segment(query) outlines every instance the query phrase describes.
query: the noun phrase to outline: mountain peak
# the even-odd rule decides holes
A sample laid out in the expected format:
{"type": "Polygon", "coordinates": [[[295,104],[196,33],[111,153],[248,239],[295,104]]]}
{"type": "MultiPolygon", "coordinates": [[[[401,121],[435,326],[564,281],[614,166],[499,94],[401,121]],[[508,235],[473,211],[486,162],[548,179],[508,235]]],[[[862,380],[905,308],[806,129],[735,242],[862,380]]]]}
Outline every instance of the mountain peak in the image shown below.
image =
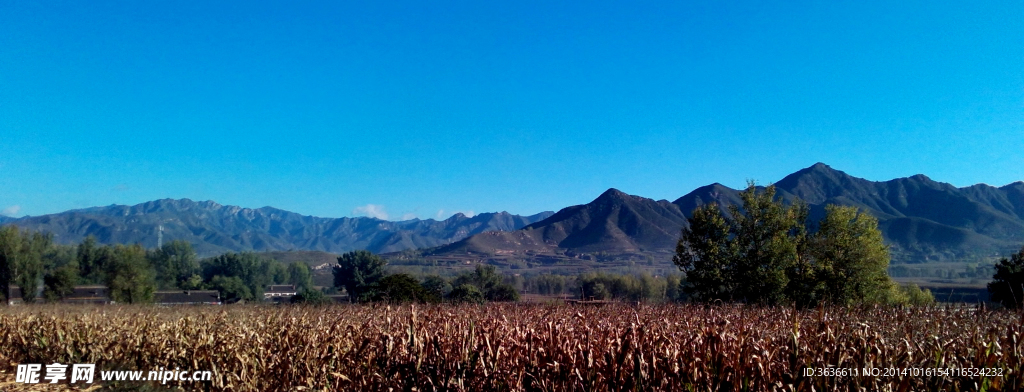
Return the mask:
{"type": "Polygon", "coordinates": [[[912,176],[909,178],[911,179],[920,181],[931,182],[933,181],[927,176],[923,174],[916,174],[912,176]]]}
{"type": "Polygon", "coordinates": [[[615,188],[610,188],[602,193],[597,199],[608,198],[624,198],[629,196],[629,195],[615,188]]]}
{"type": "Polygon", "coordinates": [[[619,204],[629,200],[633,197],[625,193],[614,188],[610,188],[599,196],[590,203],[592,204],[596,203],[599,204],[619,204]]]}

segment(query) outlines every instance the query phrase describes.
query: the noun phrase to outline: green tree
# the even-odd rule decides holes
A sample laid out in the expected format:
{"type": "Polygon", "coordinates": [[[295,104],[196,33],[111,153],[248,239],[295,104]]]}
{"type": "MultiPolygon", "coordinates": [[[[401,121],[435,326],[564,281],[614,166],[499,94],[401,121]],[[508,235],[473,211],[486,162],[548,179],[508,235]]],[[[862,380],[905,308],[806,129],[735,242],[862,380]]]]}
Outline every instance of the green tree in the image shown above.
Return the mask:
{"type": "Polygon", "coordinates": [[[163,289],[184,289],[189,279],[200,271],[197,255],[188,241],[176,240],[164,245],[160,248],[148,253],[151,264],[155,267],[157,285],[163,289]]]}
{"type": "Polygon", "coordinates": [[[0,228],[0,296],[4,300],[4,304],[8,303],[9,298],[7,297],[10,291],[10,287],[13,281],[16,268],[15,266],[21,253],[22,245],[21,237],[19,231],[16,226],[4,226],[0,228]]]}
{"type": "Polygon", "coordinates": [[[3,291],[5,299],[11,284],[19,286],[24,302],[29,303],[34,301],[39,287],[38,282],[42,279],[44,271],[43,256],[48,251],[52,244],[52,235],[27,231],[21,231],[15,226],[0,227],[0,287],[3,291]]]}
{"type": "Polygon", "coordinates": [[[313,288],[312,280],[312,276],[309,268],[307,264],[303,262],[294,262],[289,264],[287,268],[288,281],[295,286],[299,290],[313,288]]]}
{"type": "Polygon", "coordinates": [[[214,277],[219,276],[226,278],[237,277],[248,288],[246,296],[239,298],[249,301],[262,301],[265,287],[274,283],[273,271],[285,269],[278,261],[264,258],[255,253],[249,252],[242,253],[227,253],[200,261],[203,279],[211,283],[214,277]]]}
{"type": "Polygon", "coordinates": [[[1005,258],[1001,259],[995,266],[995,271],[992,282],[987,285],[991,301],[999,303],[1008,308],[1020,308],[1024,303],[1024,247],[1017,253],[1012,255],[1009,259],[1005,258]]]}
{"type": "Polygon", "coordinates": [[[887,273],[890,257],[876,219],[854,207],[847,206],[827,205],[825,218],[821,221],[819,230],[813,237],[812,250],[816,280],[820,284],[816,287],[821,293],[818,298],[830,303],[845,305],[856,303],[886,303],[894,286],[887,273]]]}
{"type": "Polygon", "coordinates": [[[502,279],[493,265],[477,264],[472,272],[465,272],[456,277],[452,284],[455,287],[465,284],[471,284],[484,292],[502,283],[502,279]]]}
{"type": "Polygon", "coordinates": [[[324,305],[332,303],[332,299],[328,297],[321,291],[309,288],[302,288],[296,295],[292,297],[291,302],[295,304],[314,305],[324,305]]]}
{"type": "Polygon", "coordinates": [[[428,299],[428,294],[422,286],[413,276],[406,274],[393,274],[385,277],[378,281],[376,290],[374,292],[372,300],[391,303],[399,303],[412,302],[425,303],[428,299]]]}
{"type": "Polygon", "coordinates": [[[77,284],[79,279],[78,274],[79,272],[77,264],[72,263],[61,267],[59,267],[44,276],[44,298],[49,302],[56,302],[68,297],[74,293],[74,288],[77,284]]]}
{"type": "Polygon", "coordinates": [[[684,301],[687,297],[683,290],[686,285],[686,283],[682,277],[676,274],[671,274],[666,276],[666,290],[665,297],[667,301],[676,302],[684,301]]]}
{"type": "Polygon", "coordinates": [[[929,305],[935,302],[933,294],[927,289],[922,289],[915,284],[899,285],[899,303],[904,303],[909,305],[920,306],[929,305]]]}
{"type": "Polygon", "coordinates": [[[101,247],[97,246],[96,237],[89,235],[78,246],[76,255],[77,261],[80,271],[79,275],[84,283],[101,283],[105,281],[104,272],[104,268],[100,263],[103,258],[101,254],[101,247]]]}
{"type": "Polygon", "coordinates": [[[520,296],[517,290],[511,285],[502,283],[493,287],[485,293],[485,299],[489,301],[502,302],[516,302],[520,300],[520,296]]]}
{"type": "Polygon", "coordinates": [[[105,254],[110,259],[101,261],[106,268],[106,284],[110,291],[111,298],[115,301],[121,303],[143,303],[152,302],[156,287],[155,272],[147,259],[145,249],[139,244],[127,246],[123,245],[116,245],[112,247],[112,251],[105,254]]]}
{"type": "Polygon", "coordinates": [[[423,280],[421,284],[429,297],[430,297],[430,302],[438,302],[452,291],[452,285],[439,275],[428,275],[423,280]]]}
{"type": "Polygon", "coordinates": [[[589,279],[582,282],[581,287],[583,300],[606,300],[611,298],[611,294],[606,287],[604,283],[596,279],[589,279]]]}
{"type": "Polygon", "coordinates": [[[683,228],[673,259],[678,268],[687,275],[683,289],[689,296],[698,301],[728,300],[734,291],[732,271],[736,258],[730,239],[730,227],[716,204],[712,203],[695,208],[688,220],[688,226],[683,228]]]}
{"type": "Polygon", "coordinates": [[[746,190],[740,193],[743,206],[730,206],[735,236],[734,241],[736,256],[732,272],[733,280],[734,298],[747,302],[770,305],[785,303],[790,270],[798,263],[798,245],[794,235],[805,222],[798,222],[799,211],[793,207],[786,207],[781,199],[775,199],[775,186],[769,186],[759,193],[753,182],[749,182],[746,190]]]}
{"type": "Polygon", "coordinates": [[[513,286],[503,283],[503,279],[497,272],[496,268],[492,265],[477,264],[473,271],[461,274],[453,281],[452,285],[457,287],[463,285],[471,285],[476,287],[483,293],[485,300],[500,301],[517,301],[519,297],[518,293],[513,286]]]}
{"type": "Polygon", "coordinates": [[[219,292],[221,297],[224,302],[231,303],[243,300],[246,301],[251,301],[255,299],[253,294],[248,285],[238,276],[230,276],[216,275],[208,282],[208,287],[219,292]]]}
{"type": "Polygon", "coordinates": [[[268,260],[262,265],[263,271],[263,275],[267,277],[268,284],[284,284],[291,282],[290,268],[282,263],[275,260],[268,260]]]}
{"type": "Polygon", "coordinates": [[[469,284],[463,284],[454,288],[449,295],[448,300],[454,303],[461,303],[482,304],[485,300],[483,293],[476,286],[469,284]]]}
{"type": "Polygon", "coordinates": [[[343,254],[338,259],[338,265],[333,268],[335,287],[344,287],[348,293],[351,302],[363,302],[372,298],[376,283],[384,277],[386,260],[368,251],[360,250],[343,254]]]}

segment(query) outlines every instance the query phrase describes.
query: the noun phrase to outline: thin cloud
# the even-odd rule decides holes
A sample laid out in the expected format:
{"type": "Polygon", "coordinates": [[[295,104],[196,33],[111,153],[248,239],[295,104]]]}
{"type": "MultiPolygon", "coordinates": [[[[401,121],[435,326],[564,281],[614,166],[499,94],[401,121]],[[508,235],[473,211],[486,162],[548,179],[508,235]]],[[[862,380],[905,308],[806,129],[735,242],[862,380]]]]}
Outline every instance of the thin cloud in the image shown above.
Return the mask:
{"type": "Polygon", "coordinates": [[[8,216],[10,217],[14,217],[17,215],[21,208],[19,205],[13,205],[1,210],[0,211],[0,215],[8,216]]]}
{"type": "Polygon", "coordinates": [[[441,209],[439,210],[438,210],[435,216],[436,219],[443,219],[445,210],[441,209]]]}
{"type": "Polygon", "coordinates": [[[388,214],[385,209],[384,205],[368,204],[366,205],[357,207],[352,210],[352,215],[361,215],[373,218],[384,220],[388,220],[388,214]]]}
{"type": "Polygon", "coordinates": [[[416,215],[413,213],[406,213],[402,215],[401,220],[410,220],[416,218],[416,215]]]}

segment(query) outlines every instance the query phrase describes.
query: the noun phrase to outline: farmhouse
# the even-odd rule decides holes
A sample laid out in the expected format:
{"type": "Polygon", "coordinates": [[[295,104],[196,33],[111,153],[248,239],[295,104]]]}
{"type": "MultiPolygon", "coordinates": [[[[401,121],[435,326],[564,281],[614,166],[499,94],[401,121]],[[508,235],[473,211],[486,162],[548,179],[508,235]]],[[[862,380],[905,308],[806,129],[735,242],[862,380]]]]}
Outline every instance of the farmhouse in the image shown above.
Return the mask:
{"type": "Polygon", "coordinates": [[[158,291],[154,293],[154,300],[157,305],[221,305],[222,302],[218,291],[212,290],[185,290],[183,291],[158,291]]]}
{"type": "Polygon", "coordinates": [[[12,285],[8,287],[6,295],[8,305],[18,305],[23,303],[23,299],[22,292],[21,288],[17,286],[12,285]]]}
{"type": "MultiPolygon", "coordinates": [[[[61,303],[84,304],[112,304],[115,302],[110,299],[108,287],[102,286],[87,285],[85,286],[75,286],[71,294],[60,301],[61,303]]],[[[8,305],[16,305],[24,303],[23,290],[18,286],[11,285],[8,290],[7,297],[8,305]]],[[[43,301],[42,292],[36,294],[35,302],[39,302],[43,301]]]]}
{"type": "Polygon", "coordinates": [[[75,286],[72,294],[60,301],[63,303],[88,304],[113,304],[114,302],[109,295],[109,289],[105,286],[75,286]]]}
{"type": "Polygon", "coordinates": [[[264,293],[264,300],[279,301],[283,299],[289,299],[297,294],[297,291],[294,285],[269,285],[264,293]]]}

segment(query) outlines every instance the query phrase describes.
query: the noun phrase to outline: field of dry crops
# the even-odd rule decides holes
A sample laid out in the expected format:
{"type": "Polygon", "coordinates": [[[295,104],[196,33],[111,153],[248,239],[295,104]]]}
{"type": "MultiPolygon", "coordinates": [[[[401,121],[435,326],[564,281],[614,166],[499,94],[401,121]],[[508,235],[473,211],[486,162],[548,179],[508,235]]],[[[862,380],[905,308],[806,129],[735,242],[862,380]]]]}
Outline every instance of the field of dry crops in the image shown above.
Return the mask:
{"type": "Polygon", "coordinates": [[[17,363],[97,363],[101,369],[145,370],[163,367],[214,371],[212,383],[180,383],[184,389],[259,391],[294,390],[486,390],[577,391],[618,390],[815,390],[819,391],[876,390],[1024,390],[1021,360],[1022,313],[963,308],[889,308],[793,310],[784,308],[613,305],[598,307],[539,305],[489,305],[485,306],[367,307],[363,306],[154,308],[150,307],[27,307],[0,309],[0,368],[11,374],[17,363]],[[879,376],[804,376],[805,368],[954,368],[985,367],[1002,369],[1003,377],[879,376]]]}

